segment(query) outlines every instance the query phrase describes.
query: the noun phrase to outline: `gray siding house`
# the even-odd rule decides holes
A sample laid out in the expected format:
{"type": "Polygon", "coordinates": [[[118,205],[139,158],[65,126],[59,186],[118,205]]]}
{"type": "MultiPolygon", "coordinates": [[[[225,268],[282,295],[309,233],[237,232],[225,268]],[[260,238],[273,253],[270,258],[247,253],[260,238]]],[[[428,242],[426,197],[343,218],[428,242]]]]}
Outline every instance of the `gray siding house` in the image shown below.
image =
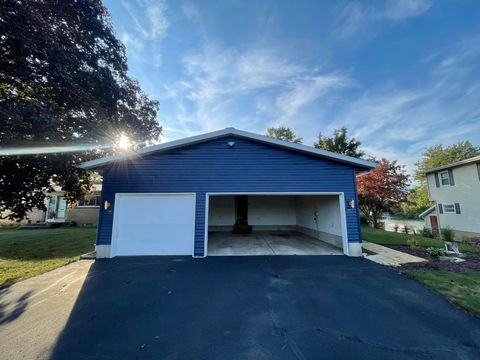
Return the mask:
{"type": "Polygon", "coordinates": [[[458,162],[432,169],[426,172],[429,195],[434,204],[431,208],[424,212],[422,215],[425,220],[425,226],[431,229],[433,233],[438,233],[441,228],[448,227],[452,228],[455,233],[455,239],[460,240],[470,237],[480,237],[480,231],[480,156],[478,156],[458,162]]]}

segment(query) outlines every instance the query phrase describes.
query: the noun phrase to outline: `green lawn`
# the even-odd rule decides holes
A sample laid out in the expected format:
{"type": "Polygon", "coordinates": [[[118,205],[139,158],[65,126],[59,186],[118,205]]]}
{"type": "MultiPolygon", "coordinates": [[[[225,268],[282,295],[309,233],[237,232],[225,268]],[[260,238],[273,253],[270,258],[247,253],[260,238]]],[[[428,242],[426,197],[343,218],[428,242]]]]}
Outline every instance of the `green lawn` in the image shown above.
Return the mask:
{"type": "Polygon", "coordinates": [[[95,228],[58,228],[56,229],[20,230],[0,230],[0,286],[4,285],[8,283],[40,274],[79,259],[80,255],[93,250],[94,246],[96,230],[95,228]]]}
{"type": "MultiPolygon", "coordinates": [[[[433,247],[444,248],[444,241],[434,238],[429,238],[418,235],[390,232],[383,230],[376,229],[366,226],[362,226],[362,236],[364,240],[374,243],[387,246],[392,245],[399,245],[408,246],[407,240],[413,238],[417,240],[419,246],[426,247],[433,247]]],[[[474,253],[480,255],[480,247],[469,244],[460,244],[460,252],[474,253]]]]}
{"type": "MultiPolygon", "coordinates": [[[[480,316],[480,272],[460,272],[462,273],[418,270],[403,270],[402,274],[421,282],[444,296],[458,306],[463,308],[470,312],[480,316]]],[[[429,238],[418,235],[390,232],[385,231],[362,226],[362,236],[364,240],[374,243],[387,246],[396,245],[408,246],[407,239],[415,238],[420,246],[425,247],[444,247],[444,243],[442,240],[429,238]]],[[[473,253],[480,255],[480,247],[468,244],[460,244],[460,249],[462,252],[473,253]]]]}
{"type": "Polygon", "coordinates": [[[401,272],[411,278],[424,283],[429,287],[443,295],[458,306],[463,308],[470,312],[480,316],[480,272],[466,272],[462,273],[446,272],[425,271],[413,270],[406,270],[401,272]]]}

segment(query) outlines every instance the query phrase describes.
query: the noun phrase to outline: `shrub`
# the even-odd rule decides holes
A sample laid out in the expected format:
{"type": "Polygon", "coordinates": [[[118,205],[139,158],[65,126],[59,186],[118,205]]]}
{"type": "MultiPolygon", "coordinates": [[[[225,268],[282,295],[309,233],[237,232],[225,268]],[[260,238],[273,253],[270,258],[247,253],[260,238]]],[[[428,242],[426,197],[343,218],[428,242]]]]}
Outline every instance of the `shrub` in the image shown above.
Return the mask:
{"type": "Polygon", "coordinates": [[[426,250],[430,258],[431,257],[433,259],[437,259],[441,256],[446,256],[446,252],[445,249],[441,248],[428,247],[426,250]]]}
{"type": "Polygon", "coordinates": [[[377,224],[376,228],[381,230],[385,230],[385,222],[382,221],[378,221],[377,224]]]}
{"type": "Polygon", "coordinates": [[[410,248],[411,249],[416,249],[419,245],[418,241],[414,238],[411,238],[407,240],[407,244],[410,248]]]}
{"type": "Polygon", "coordinates": [[[447,242],[454,242],[454,234],[453,230],[449,227],[448,226],[446,227],[441,229],[441,232],[443,240],[447,242]]]}
{"type": "Polygon", "coordinates": [[[429,228],[424,227],[422,230],[421,234],[423,237],[434,238],[434,236],[432,232],[429,228]]]}

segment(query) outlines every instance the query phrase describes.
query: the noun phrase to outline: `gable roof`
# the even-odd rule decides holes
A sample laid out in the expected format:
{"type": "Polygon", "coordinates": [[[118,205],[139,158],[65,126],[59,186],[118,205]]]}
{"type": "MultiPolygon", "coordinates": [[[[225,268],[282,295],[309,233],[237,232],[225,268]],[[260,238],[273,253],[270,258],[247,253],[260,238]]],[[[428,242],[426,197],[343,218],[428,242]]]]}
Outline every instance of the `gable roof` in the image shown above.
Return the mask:
{"type": "Polygon", "coordinates": [[[480,162],[480,156],[476,156],[471,158],[466,159],[453,163],[434,168],[425,171],[425,174],[427,174],[443,170],[452,169],[450,168],[458,167],[469,164],[477,162],[480,162]]]}
{"type": "Polygon", "coordinates": [[[373,162],[344,155],[304,145],[292,143],[265,136],[243,131],[231,127],[225,129],[160,144],[143,148],[133,151],[127,152],[114,156],[107,157],[89,161],[80,164],[80,168],[89,169],[101,168],[109,163],[149,154],[162,152],[192,145],[231,135],[263,143],[270,145],[308,154],[313,155],[348,164],[353,165],[360,170],[369,170],[374,168],[378,165],[373,162]]]}
{"type": "Polygon", "coordinates": [[[423,218],[435,210],[435,205],[434,205],[429,208],[425,210],[425,211],[418,215],[421,218],[423,218]]]}

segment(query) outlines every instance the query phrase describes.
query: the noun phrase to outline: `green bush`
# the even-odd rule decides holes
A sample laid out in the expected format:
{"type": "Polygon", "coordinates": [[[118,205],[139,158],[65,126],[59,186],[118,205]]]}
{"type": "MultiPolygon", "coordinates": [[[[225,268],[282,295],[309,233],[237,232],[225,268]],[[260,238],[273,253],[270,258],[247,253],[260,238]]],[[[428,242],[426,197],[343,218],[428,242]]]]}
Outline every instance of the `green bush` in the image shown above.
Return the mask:
{"type": "Polygon", "coordinates": [[[432,232],[429,228],[424,227],[422,230],[421,235],[428,238],[434,238],[434,236],[432,232]]]}
{"type": "Polygon", "coordinates": [[[446,227],[441,229],[441,232],[443,240],[447,242],[454,242],[454,234],[453,230],[449,227],[448,226],[446,227]]]}
{"type": "Polygon", "coordinates": [[[446,252],[445,249],[441,248],[428,247],[426,250],[428,254],[432,259],[436,259],[440,257],[441,256],[446,256],[446,252]]]}
{"type": "Polygon", "coordinates": [[[416,238],[411,238],[407,240],[407,244],[410,248],[411,249],[415,249],[415,248],[419,247],[419,243],[416,238]]]}

